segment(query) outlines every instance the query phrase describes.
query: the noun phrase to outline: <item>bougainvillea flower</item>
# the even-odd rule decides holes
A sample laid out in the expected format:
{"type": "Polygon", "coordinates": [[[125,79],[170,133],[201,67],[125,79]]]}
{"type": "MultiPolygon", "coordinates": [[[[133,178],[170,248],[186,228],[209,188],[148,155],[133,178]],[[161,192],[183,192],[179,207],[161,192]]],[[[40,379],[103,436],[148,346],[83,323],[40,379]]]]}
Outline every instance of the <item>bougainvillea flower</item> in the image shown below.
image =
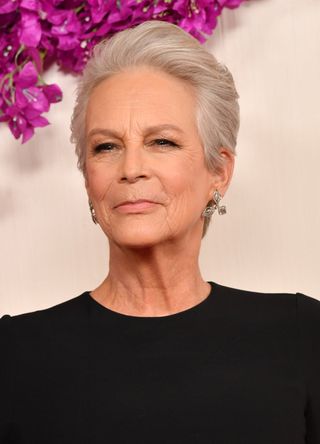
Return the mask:
{"type": "Polygon", "coordinates": [[[40,7],[40,3],[39,0],[20,0],[20,7],[23,8],[33,11],[38,11],[40,7]]]}
{"type": "Polygon", "coordinates": [[[7,108],[6,113],[10,120],[9,120],[8,124],[11,131],[15,138],[18,139],[22,134],[22,143],[27,142],[34,134],[34,127],[42,127],[46,126],[50,124],[47,119],[42,116],[38,116],[34,118],[27,119],[23,112],[15,105],[13,105],[7,108]]]}
{"type": "Polygon", "coordinates": [[[20,42],[25,45],[29,47],[37,47],[40,41],[41,37],[41,27],[38,14],[24,10],[21,13],[21,19],[20,38],[20,42]]]}
{"type": "Polygon", "coordinates": [[[59,10],[48,16],[48,21],[53,25],[50,32],[54,35],[67,34],[71,32],[78,33],[81,31],[81,26],[79,22],[78,18],[75,12],[73,11],[59,10]]]}
{"type": "MultiPolygon", "coordinates": [[[[119,11],[116,7],[112,12],[111,11],[108,17],[108,22],[110,23],[114,23],[128,19],[132,14],[132,10],[126,6],[123,6],[119,11]]],[[[123,25],[124,26],[125,26],[124,22],[123,25]]]]}
{"type": "Polygon", "coordinates": [[[115,2],[110,0],[104,1],[106,0],[88,0],[88,4],[90,8],[91,17],[94,24],[99,23],[100,23],[107,13],[111,10],[112,6],[115,2]]]}
{"type": "Polygon", "coordinates": [[[30,117],[33,118],[39,115],[43,112],[47,112],[50,106],[47,98],[40,88],[33,86],[26,88],[22,88],[16,87],[15,94],[15,102],[20,109],[24,109],[24,113],[28,112],[30,117]]]}
{"type": "Polygon", "coordinates": [[[73,35],[63,35],[58,37],[58,47],[60,50],[67,51],[74,49],[79,45],[79,39],[77,36],[73,35]]]}
{"type": "Polygon", "coordinates": [[[40,114],[48,111],[50,107],[50,103],[56,103],[62,99],[62,91],[56,84],[48,85],[38,85],[38,72],[32,62],[27,62],[18,74],[14,76],[15,81],[14,102],[8,106],[4,106],[4,101],[0,102],[0,107],[3,111],[0,117],[0,121],[7,121],[10,129],[15,138],[19,138],[22,134],[22,143],[26,142],[34,135],[34,128],[39,127],[43,127],[49,125],[48,120],[40,114]]]}
{"type": "Polygon", "coordinates": [[[32,86],[36,84],[38,79],[38,73],[35,68],[34,64],[31,62],[27,62],[22,69],[16,76],[15,81],[16,85],[22,87],[27,87],[32,86]]]}
{"type": "Polygon", "coordinates": [[[9,67],[12,63],[13,65],[14,58],[20,46],[17,36],[12,33],[8,35],[0,35],[0,72],[5,72],[10,70],[9,67]]]}
{"type": "Polygon", "coordinates": [[[239,7],[243,0],[217,0],[217,1],[220,5],[222,8],[226,7],[231,9],[239,7]]]}
{"type": "Polygon", "coordinates": [[[42,87],[43,92],[46,96],[50,104],[51,103],[56,103],[62,100],[63,95],[62,91],[59,86],[55,84],[50,84],[52,85],[46,85],[42,87]]]}
{"type": "Polygon", "coordinates": [[[164,20],[178,25],[203,43],[217,25],[217,18],[225,8],[237,8],[244,0],[79,0],[0,0],[0,122],[6,122],[15,138],[22,136],[22,144],[30,139],[34,133],[34,128],[50,124],[41,114],[49,110],[50,104],[58,102],[62,99],[62,92],[58,85],[46,85],[41,76],[42,72],[54,62],[67,71],[81,74],[95,45],[102,39],[126,28],[134,26],[147,20],[164,20]]]}
{"type": "Polygon", "coordinates": [[[197,3],[195,1],[181,0],[177,0],[172,7],[183,17],[180,21],[179,24],[183,29],[191,34],[198,39],[201,43],[205,43],[206,37],[202,33],[210,35],[217,24],[217,18],[221,12],[221,7],[217,4],[209,6],[207,0],[198,0],[197,3]]]}
{"type": "Polygon", "coordinates": [[[51,23],[54,23],[50,31],[52,35],[58,37],[58,49],[67,51],[76,48],[79,44],[79,37],[81,33],[81,24],[79,21],[77,16],[74,11],[60,11],[51,16],[50,19],[51,23]]]}
{"type": "Polygon", "coordinates": [[[17,18],[21,18],[20,17],[18,10],[14,10],[14,11],[5,14],[1,14],[0,12],[0,28],[2,28],[4,30],[10,29],[10,28],[14,27],[17,22],[17,18]]]}
{"type": "Polygon", "coordinates": [[[19,5],[17,1],[15,0],[0,0],[0,14],[5,14],[14,11],[18,8],[19,5]]]}

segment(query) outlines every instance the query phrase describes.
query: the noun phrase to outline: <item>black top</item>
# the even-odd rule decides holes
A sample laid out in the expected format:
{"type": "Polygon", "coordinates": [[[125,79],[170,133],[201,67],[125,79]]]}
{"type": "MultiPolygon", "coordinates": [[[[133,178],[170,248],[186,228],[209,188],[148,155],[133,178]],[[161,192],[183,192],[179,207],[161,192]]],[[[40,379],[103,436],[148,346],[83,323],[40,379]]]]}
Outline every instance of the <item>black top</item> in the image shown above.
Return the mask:
{"type": "Polygon", "coordinates": [[[236,289],[210,282],[212,288],[208,297],[196,306],[178,313],[161,317],[142,317],[120,314],[102,306],[87,291],[72,299],[49,308],[13,316],[5,315],[0,321],[0,444],[7,444],[205,444],[320,444],[320,301],[300,293],[258,293],[236,289]]]}

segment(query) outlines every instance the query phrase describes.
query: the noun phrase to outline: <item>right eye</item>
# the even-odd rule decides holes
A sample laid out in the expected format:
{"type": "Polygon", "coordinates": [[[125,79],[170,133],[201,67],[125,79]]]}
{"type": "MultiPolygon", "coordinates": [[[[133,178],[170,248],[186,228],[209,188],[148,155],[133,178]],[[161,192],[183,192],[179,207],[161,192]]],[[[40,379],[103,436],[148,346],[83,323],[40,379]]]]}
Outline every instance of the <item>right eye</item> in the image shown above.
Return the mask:
{"type": "Polygon", "coordinates": [[[115,145],[111,143],[103,143],[95,146],[93,150],[94,150],[95,153],[98,153],[102,151],[112,151],[115,145]]]}

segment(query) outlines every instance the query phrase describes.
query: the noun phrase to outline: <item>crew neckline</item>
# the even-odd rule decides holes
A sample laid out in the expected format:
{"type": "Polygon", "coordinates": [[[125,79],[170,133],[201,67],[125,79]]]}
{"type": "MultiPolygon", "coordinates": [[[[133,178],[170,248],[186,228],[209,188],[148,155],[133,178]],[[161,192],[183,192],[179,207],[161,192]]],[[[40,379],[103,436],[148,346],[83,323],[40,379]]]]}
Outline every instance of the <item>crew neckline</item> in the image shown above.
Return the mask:
{"type": "Polygon", "coordinates": [[[114,318],[141,321],[147,322],[153,320],[159,322],[166,320],[178,319],[188,317],[192,315],[196,315],[206,309],[213,299],[216,299],[218,292],[217,290],[219,285],[215,282],[211,281],[206,281],[211,285],[211,289],[207,297],[197,304],[193,306],[182,311],[167,315],[161,316],[138,316],[126,314],[119,312],[113,310],[103,305],[91,296],[91,291],[87,291],[86,294],[90,304],[100,313],[105,314],[114,318]]]}

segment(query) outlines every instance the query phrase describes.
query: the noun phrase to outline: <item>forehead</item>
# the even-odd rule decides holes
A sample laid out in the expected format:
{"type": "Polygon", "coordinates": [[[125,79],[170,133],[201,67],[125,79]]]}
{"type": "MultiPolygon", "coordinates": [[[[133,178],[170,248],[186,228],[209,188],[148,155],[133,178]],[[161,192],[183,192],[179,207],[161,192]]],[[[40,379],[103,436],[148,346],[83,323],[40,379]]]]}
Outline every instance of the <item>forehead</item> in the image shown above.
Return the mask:
{"type": "Polygon", "coordinates": [[[155,69],[148,67],[138,67],[112,76],[102,81],[93,89],[88,102],[86,113],[86,126],[88,131],[94,126],[113,125],[138,123],[152,125],[168,122],[193,128],[195,124],[196,94],[194,88],[187,82],[155,69]]]}

